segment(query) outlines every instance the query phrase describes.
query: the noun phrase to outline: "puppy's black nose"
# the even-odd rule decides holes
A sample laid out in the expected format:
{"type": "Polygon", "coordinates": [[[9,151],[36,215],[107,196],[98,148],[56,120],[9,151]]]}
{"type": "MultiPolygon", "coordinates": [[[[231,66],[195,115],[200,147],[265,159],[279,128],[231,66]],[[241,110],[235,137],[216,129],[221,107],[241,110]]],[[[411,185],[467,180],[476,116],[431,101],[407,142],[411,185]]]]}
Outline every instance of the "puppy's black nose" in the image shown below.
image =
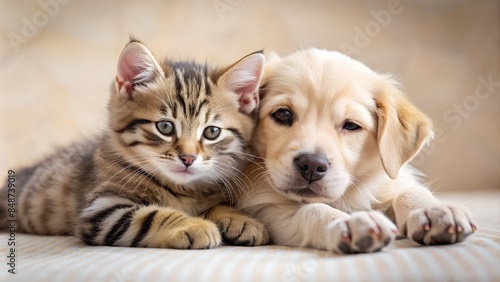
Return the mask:
{"type": "Polygon", "coordinates": [[[302,154],[294,159],[296,165],[303,178],[310,183],[314,182],[314,181],[322,179],[326,174],[329,167],[328,161],[325,155],[313,154],[302,154]]]}

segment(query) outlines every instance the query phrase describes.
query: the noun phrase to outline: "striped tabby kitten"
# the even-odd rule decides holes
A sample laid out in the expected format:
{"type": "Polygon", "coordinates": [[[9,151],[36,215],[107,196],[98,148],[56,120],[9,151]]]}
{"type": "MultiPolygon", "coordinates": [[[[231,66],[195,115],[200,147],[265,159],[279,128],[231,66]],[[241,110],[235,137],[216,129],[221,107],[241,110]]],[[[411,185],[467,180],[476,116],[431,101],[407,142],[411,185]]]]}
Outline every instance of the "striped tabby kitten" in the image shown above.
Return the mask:
{"type": "MultiPolygon", "coordinates": [[[[253,113],[257,106],[259,85],[264,61],[262,52],[253,53],[225,68],[213,69],[190,62],[158,62],[144,45],[132,38],[120,55],[115,82],[109,104],[109,126],[99,137],[66,147],[38,164],[16,173],[18,231],[40,234],[75,234],[89,245],[104,245],[195,249],[216,247],[222,242],[239,245],[258,245],[267,243],[269,237],[262,224],[221,203],[233,196],[227,188],[231,180],[236,179],[247,158],[248,143],[254,126],[253,113]]],[[[1,228],[5,229],[6,217],[5,208],[0,213],[1,228]]],[[[2,187],[2,204],[6,203],[6,187],[2,187]]]]}

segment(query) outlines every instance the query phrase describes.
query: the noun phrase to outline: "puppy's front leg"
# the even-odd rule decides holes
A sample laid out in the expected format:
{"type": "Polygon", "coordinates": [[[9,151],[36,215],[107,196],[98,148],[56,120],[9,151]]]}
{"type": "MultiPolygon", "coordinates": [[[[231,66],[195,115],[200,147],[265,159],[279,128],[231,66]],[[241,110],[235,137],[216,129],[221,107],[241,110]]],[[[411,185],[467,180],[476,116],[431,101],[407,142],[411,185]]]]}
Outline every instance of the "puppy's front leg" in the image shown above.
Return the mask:
{"type": "Polygon", "coordinates": [[[397,225],[402,234],[415,241],[423,245],[431,245],[452,244],[464,241],[467,237],[475,231],[476,227],[472,221],[472,217],[466,208],[452,204],[445,204],[437,200],[426,187],[418,186],[405,189],[393,200],[393,207],[395,214],[397,225]]]}
{"type": "Polygon", "coordinates": [[[295,213],[292,209],[285,213],[281,210],[282,217],[279,224],[271,224],[270,232],[276,243],[286,245],[312,247],[318,249],[333,251],[339,253],[365,253],[378,251],[391,242],[395,237],[397,230],[393,223],[381,213],[373,211],[367,212],[357,212],[350,215],[333,208],[328,205],[319,203],[302,205],[295,213]]]}
{"type": "Polygon", "coordinates": [[[359,211],[348,216],[337,219],[327,225],[325,234],[327,250],[331,250],[340,253],[347,253],[351,254],[360,253],[368,253],[380,251],[384,247],[390,244],[398,233],[397,227],[384,215],[377,211],[359,211]]]}

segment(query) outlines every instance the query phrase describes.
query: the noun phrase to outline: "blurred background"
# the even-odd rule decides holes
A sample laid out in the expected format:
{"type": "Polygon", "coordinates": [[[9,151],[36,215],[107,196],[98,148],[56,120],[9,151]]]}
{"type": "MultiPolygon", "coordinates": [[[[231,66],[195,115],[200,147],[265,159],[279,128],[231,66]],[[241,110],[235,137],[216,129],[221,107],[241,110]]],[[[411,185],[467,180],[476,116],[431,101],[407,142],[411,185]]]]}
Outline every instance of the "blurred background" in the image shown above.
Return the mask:
{"type": "Polygon", "coordinates": [[[43,0],[34,1],[0,0],[0,173],[7,173],[7,169],[30,164],[62,145],[86,137],[106,124],[106,107],[111,83],[114,79],[118,55],[132,33],[148,45],[155,55],[178,59],[194,59],[219,64],[229,63],[255,50],[272,49],[283,55],[302,48],[313,47],[341,51],[363,62],[376,71],[392,73],[401,81],[409,98],[434,120],[436,135],[433,143],[422,151],[413,163],[427,174],[434,191],[475,191],[500,188],[500,5],[498,0],[346,1],[300,1],[296,0],[268,1],[235,0],[177,1],[109,1],[43,0]]]}

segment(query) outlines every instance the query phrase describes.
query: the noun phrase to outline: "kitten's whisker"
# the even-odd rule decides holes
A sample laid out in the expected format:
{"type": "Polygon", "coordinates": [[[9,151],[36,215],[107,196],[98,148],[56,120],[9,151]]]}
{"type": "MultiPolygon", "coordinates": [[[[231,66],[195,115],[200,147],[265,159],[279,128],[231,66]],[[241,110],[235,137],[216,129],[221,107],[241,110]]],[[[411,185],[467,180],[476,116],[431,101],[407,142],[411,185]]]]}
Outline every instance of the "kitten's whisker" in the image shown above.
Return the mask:
{"type": "Polygon", "coordinates": [[[214,165],[211,169],[216,172],[217,175],[220,175],[225,176],[218,179],[220,181],[222,181],[225,187],[225,192],[226,190],[229,194],[231,203],[233,202],[232,195],[235,194],[233,188],[231,184],[227,182],[227,179],[232,179],[232,175],[225,171],[225,170],[215,166],[214,165]]]}
{"type": "MultiPolygon", "coordinates": [[[[126,162],[123,163],[127,163],[127,166],[119,170],[111,176],[108,179],[103,182],[103,184],[106,184],[111,181],[111,179],[115,177],[118,174],[126,170],[131,168],[132,166],[132,165],[126,162]]],[[[146,163],[148,161],[139,161],[134,163],[136,164],[134,165],[139,165],[139,167],[142,163],[146,163]]],[[[118,182],[114,182],[114,185],[111,187],[114,187],[121,182],[121,180],[118,182]]],[[[138,172],[137,168],[134,172],[138,172]]],[[[119,192],[121,192],[121,189],[123,189],[123,185],[122,187],[119,192]]],[[[125,177],[122,177],[122,181],[123,179],[125,177]]]]}

